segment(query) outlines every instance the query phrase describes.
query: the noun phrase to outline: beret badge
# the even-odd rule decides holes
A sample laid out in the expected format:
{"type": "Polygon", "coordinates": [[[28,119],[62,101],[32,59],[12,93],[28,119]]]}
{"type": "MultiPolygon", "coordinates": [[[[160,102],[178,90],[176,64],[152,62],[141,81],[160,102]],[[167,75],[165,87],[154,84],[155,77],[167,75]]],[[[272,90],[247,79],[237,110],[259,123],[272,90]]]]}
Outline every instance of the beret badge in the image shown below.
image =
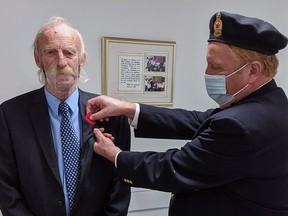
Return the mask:
{"type": "Polygon", "coordinates": [[[223,24],[221,18],[221,14],[219,11],[216,15],[216,19],[214,23],[214,36],[218,37],[222,35],[222,30],[223,24]]]}

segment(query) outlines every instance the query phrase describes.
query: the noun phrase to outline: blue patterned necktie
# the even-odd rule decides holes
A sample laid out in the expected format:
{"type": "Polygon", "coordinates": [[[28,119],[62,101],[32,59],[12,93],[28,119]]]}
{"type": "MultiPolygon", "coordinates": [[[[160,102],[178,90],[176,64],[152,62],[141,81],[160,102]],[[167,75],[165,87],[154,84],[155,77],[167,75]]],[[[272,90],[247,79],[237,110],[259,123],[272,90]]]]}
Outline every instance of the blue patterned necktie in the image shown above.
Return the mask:
{"type": "Polygon", "coordinates": [[[66,184],[70,209],[71,210],[73,209],[75,196],[79,185],[80,177],[80,143],[73,126],[70,116],[70,108],[67,103],[61,102],[59,105],[59,110],[62,115],[62,120],[60,126],[60,130],[62,145],[62,151],[64,163],[65,174],[66,184]]]}

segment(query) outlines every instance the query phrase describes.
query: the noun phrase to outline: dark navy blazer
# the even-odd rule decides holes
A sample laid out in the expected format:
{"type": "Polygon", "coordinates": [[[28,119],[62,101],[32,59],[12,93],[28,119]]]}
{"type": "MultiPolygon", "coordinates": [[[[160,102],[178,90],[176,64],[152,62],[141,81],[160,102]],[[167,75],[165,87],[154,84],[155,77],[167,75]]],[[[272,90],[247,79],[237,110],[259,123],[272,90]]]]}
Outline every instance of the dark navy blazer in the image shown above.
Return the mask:
{"type": "Polygon", "coordinates": [[[224,110],[217,109],[204,112],[190,111],[179,109],[160,108],[141,104],[139,120],[134,136],[141,137],[191,140],[180,149],[171,149],[163,153],[149,152],[124,152],[120,153],[117,161],[119,174],[128,184],[137,187],[149,188],[168,192],[172,192],[169,215],[176,216],[288,216],[288,99],[282,89],[277,87],[275,81],[273,80],[241,101],[224,110]]]}
{"type": "MultiPolygon", "coordinates": [[[[0,107],[0,207],[4,215],[23,216],[65,216],[64,197],[53,142],[48,111],[48,105],[44,93],[44,88],[33,91],[4,102],[0,107]]],[[[79,191],[75,201],[75,208],[72,212],[72,216],[123,216],[127,215],[130,198],[130,187],[122,184],[117,180],[114,164],[99,155],[93,153],[93,146],[95,139],[92,132],[93,128],[84,119],[87,100],[97,95],[85,92],[80,90],[79,103],[79,111],[82,118],[82,144],[81,167],[81,177],[79,191]]],[[[130,150],[130,128],[127,118],[121,117],[116,117],[105,123],[97,123],[99,127],[105,127],[106,131],[116,137],[116,145],[127,150],[130,150]]]]}

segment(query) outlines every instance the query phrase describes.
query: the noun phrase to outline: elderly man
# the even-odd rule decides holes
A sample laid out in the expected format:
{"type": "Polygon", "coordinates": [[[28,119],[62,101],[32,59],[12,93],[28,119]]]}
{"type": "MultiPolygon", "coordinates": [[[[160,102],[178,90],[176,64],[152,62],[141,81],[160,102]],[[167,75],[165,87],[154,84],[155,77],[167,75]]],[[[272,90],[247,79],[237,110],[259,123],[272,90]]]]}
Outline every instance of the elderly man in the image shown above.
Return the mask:
{"type": "MultiPolygon", "coordinates": [[[[130,199],[130,188],[118,181],[115,175],[115,168],[113,164],[93,152],[93,146],[95,139],[92,132],[94,127],[84,119],[87,100],[97,95],[82,91],[77,86],[78,81],[84,77],[82,69],[86,62],[86,53],[81,33],[62,17],[53,17],[39,30],[34,43],[34,57],[39,70],[40,79],[43,83],[43,87],[4,102],[0,107],[0,207],[4,216],[82,216],[126,216],[130,199]]],[[[128,151],[130,147],[130,127],[126,117],[116,117],[110,122],[105,122],[102,126],[107,128],[107,132],[117,137],[115,144],[128,151]]]]}

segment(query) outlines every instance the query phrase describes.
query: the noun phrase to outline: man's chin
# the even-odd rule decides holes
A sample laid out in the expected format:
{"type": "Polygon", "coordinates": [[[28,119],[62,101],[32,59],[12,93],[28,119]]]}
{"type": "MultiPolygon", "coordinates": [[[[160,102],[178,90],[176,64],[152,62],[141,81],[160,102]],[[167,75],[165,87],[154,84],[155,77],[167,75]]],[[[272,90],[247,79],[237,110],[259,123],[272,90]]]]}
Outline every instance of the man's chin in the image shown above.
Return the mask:
{"type": "Polygon", "coordinates": [[[58,76],[57,80],[53,79],[47,79],[46,85],[49,92],[51,93],[58,98],[62,100],[70,96],[74,91],[76,87],[76,79],[73,78],[75,77],[68,77],[64,78],[64,77],[59,78],[58,76]]]}
{"type": "Polygon", "coordinates": [[[64,93],[62,94],[68,93],[74,91],[75,88],[74,85],[73,85],[69,83],[70,84],[60,84],[59,86],[59,83],[56,87],[58,93],[64,93]]]}

